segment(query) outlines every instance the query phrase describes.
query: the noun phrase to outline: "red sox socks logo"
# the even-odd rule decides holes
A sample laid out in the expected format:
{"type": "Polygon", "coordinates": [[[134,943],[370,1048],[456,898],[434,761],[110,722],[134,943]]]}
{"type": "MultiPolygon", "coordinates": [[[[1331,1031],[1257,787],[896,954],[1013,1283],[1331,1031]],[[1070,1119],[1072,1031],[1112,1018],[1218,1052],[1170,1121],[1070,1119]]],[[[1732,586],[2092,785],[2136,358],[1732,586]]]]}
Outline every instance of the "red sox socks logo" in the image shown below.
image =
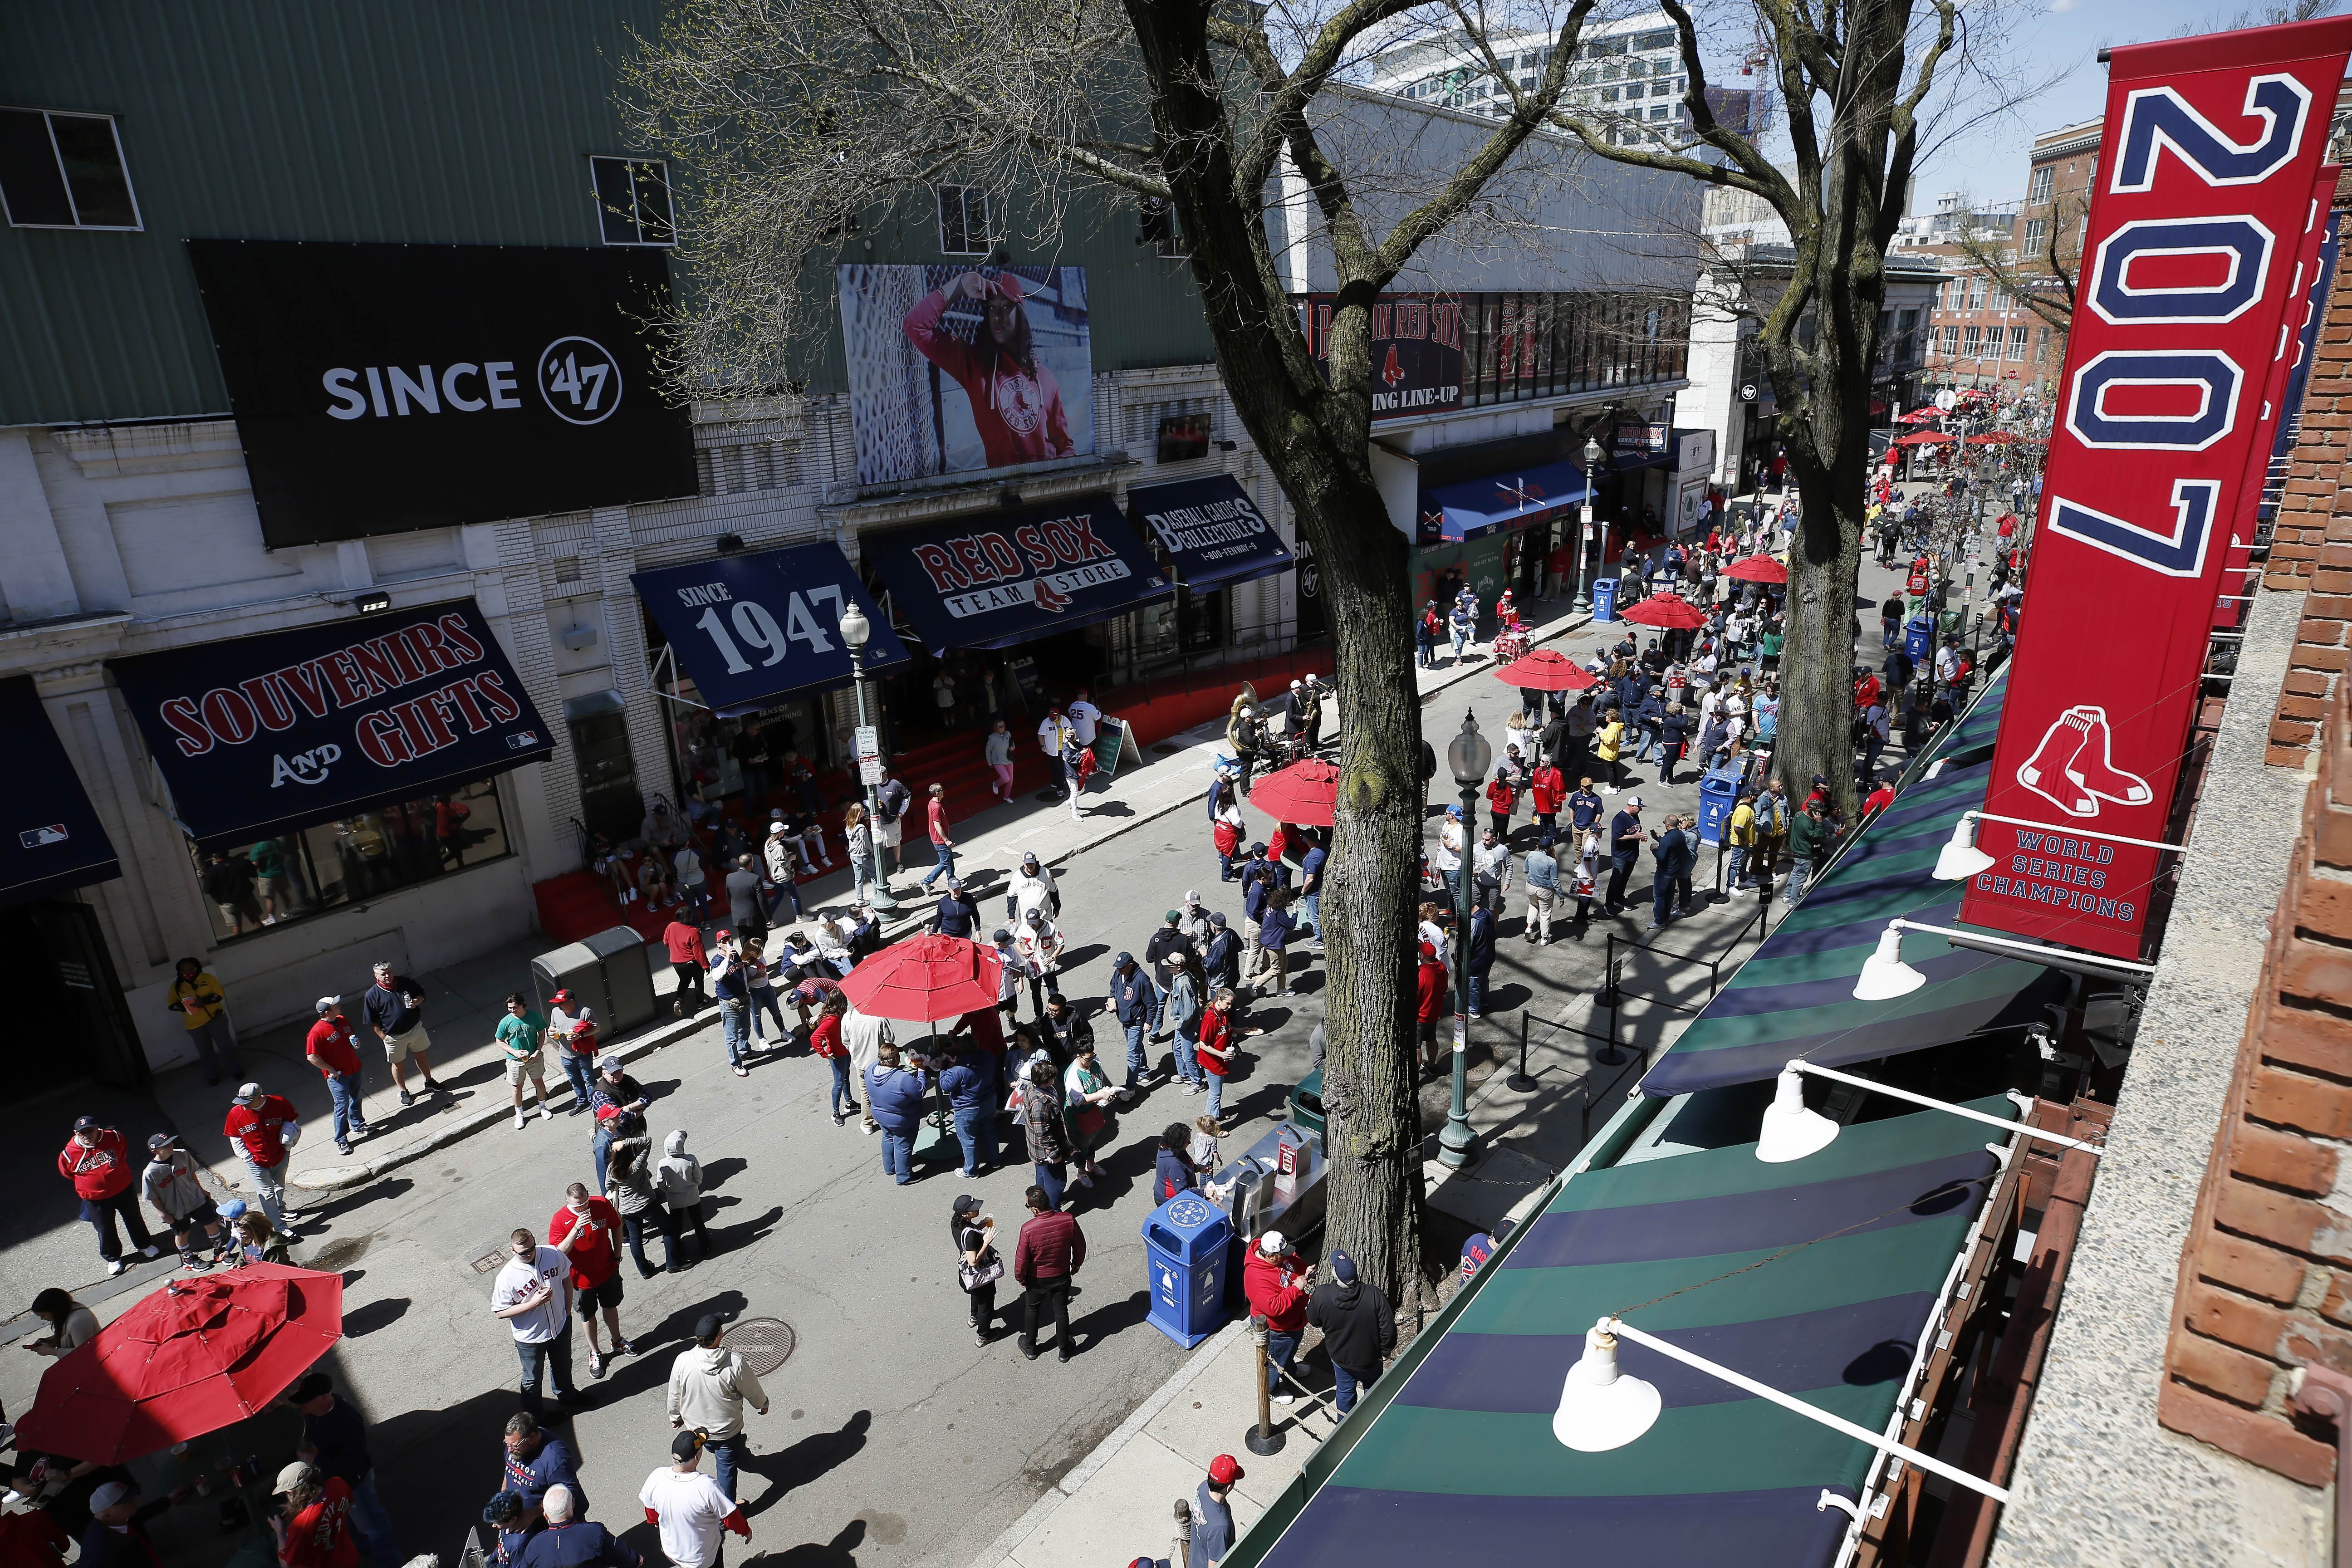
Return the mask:
{"type": "Polygon", "coordinates": [[[2153,797],[2145,779],[2115,767],[2111,759],[2111,734],[2104,709],[2091,704],[2070,707],[2049,727],[2032,757],[2017,771],[2017,781],[2071,816],[2088,818],[2099,816],[2101,800],[2126,805],[2146,805],[2153,797]]]}

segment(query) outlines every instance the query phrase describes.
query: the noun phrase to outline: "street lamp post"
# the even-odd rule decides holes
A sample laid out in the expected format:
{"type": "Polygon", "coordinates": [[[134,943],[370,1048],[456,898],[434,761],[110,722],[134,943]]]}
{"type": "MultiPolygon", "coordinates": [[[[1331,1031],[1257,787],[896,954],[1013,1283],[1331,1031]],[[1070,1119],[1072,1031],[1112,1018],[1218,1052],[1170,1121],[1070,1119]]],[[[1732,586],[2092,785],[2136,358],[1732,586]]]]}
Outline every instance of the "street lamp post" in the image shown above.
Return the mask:
{"type": "Polygon", "coordinates": [[[1595,440],[1589,436],[1582,449],[1585,498],[1580,507],[1579,525],[1580,532],[1576,550],[1576,584],[1573,608],[1580,613],[1591,608],[1587,590],[1587,558],[1593,538],[1594,510],[1592,504],[1593,485],[1592,471],[1604,455],[1595,440]]]}
{"type": "Polygon", "coordinates": [[[1470,1007],[1468,938],[1475,889],[1473,868],[1474,838],[1471,832],[1479,788],[1492,762],[1491,745],[1478,730],[1474,714],[1465,710],[1464,727],[1448,745],[1447,760],[1463,798],[1463,847],[1454,887],[1457,924],[1454,948],[1457,1006],[1448,1117],[1439,1136],[1440,1162],[1450,1169],[1466,1167],[1475,1154],[1477,1141],[1466,1119],[1466,1052],[1470,1007]]]}
{"type": "MultiPolygon", "coordinates": [[[[845,605],[837,628],[850,655],[859,730],[870,728],[862,651],[870,637],[871,625],[854,602],[845,605]]],[[[870,906],[877,911],[895,911],[899,906],[888,890],[878,832],[878,802],[874,784],[864,784],[874,887],[870,906]]],[[[856,759],[862,771],[863,757],[856,759]]]]}

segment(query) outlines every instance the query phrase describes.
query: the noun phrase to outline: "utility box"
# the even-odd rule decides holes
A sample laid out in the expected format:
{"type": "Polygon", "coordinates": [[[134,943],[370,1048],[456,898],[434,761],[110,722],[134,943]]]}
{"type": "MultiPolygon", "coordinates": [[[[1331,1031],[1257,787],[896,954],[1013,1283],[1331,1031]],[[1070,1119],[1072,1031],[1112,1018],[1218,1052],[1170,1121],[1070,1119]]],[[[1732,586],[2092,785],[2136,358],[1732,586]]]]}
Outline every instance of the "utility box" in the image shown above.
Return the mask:
{"type": "Polygon", "coordinates": [[[540,955],[530,963],[538,1008],[543,1017],[550,1012],[552,997],[560,991],[569,991],[576,1004],[590,1008],[602,1034],[616,1033],[604,962],[585,942],[572,943],[540,955]]]}
{"type": "Polygon", "coordinates": [[[598,1015],[610,1031],[630,1030],[653,1021],[657,1012],[649,950],[641,933],[624,924],[591,935],[579,943],[594,952],[602,966],[610,1013],[598,1015]]]}
{"type": "Polygon", "coordinates": [[[1187,1350],[1197,1346],[1223,1326],[1232,1222],[1223,1210],[1196,1191],[1186,1191],[1168,1200],[1148,1216],[1140,1229],[1146,1248],[1150,1323],[1187,1350]]]}

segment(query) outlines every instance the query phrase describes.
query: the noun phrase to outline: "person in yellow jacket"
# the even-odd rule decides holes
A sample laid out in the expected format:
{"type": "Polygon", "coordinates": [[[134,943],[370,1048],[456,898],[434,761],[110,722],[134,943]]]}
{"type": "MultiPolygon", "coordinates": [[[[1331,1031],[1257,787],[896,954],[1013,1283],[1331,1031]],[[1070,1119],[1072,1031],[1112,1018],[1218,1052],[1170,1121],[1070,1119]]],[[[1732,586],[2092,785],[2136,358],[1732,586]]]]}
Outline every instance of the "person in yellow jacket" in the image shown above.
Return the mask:
{"type": "Polygon", "coordinates": [[[178,960],[174,979],[167,990],[165,1006],[182,1015],[188,1037],[205,1069],[207,1085],[217,1085],[226,1074],[241,1079],[244,1071],[236,1052],[232,1025],[226,1014],[225,992],[219,981],[193,956],[178,960]]]}
{"type": "Polygon", "coordinates": [[[1593,732],[1594,753],[1605,767],[1609,792],[1612,794],[1625,782],[1619,757],[1625,732],[1625,727],[1619,709],[1612,707],[1605,711],[1602,722],[1593,732]]]}
{"type": "Polygon", "coordinates": [[[1748,878],[1748,863],[1755,844],[1755,815],[1753,791],[1743,788],[1728,821],[1727,837],[1730,852],[1727,884],[1733,893],[1752,889],[1754,880],[1748,878]]]}

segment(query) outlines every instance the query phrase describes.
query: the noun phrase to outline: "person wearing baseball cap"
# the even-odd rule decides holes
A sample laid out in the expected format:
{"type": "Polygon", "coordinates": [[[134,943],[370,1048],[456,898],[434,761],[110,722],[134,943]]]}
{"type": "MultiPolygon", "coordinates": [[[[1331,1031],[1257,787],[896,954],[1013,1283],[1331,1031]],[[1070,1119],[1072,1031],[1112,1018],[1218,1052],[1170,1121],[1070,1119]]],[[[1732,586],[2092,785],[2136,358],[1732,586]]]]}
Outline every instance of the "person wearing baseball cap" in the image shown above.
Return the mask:
{"type": "Polygon", "coordinates": [[[370,1132],[361,1098],[362,1065],[354,1032],[340,1006],[341,997],[332,994],[320,997],[315,1004],[316,1019],[305,1039],[305,1059],[323,1076],[331,1097],[332,1137],[340,1152],[350,1155],[352,1142],[368,1137],[370,1132]]]}
{"type": "Polygon", "coordinates": [[[1299,1267],[1288,1240],[1279,1230],[1265,1231],[1245,1258],[1244,1276],[1244,1293],[1252,1313],[1267,1321],[1267,1384],[1276,1402],[1286,1405],[1295,1401],[1294,1392],[1285,1384],[1285,1374],[1291,1373],[1305,1326],[1308,1292],[1299,1282],[1299,1267]]]}
{"type": "Polygon", "coordinates": [[[184,1267],[193,1271],[204,1271],[232,1254],[234,1244],[225,1235],[219,1215],[202,1184],[196,1162],[179,1146],[175,1134],[158,1131],[148,1140],[148,1162],[141,1173],[140,1189],[172,1233],[184,1267]],[[197,1252],[194,1237],[200,1225],[213,1247],[210,1257],[197,1252]]]}
{"type": "Polygon", "coordinates": [[[677,1432],[670,1446],[671,1464],[652,1470],[639,1494],[646,1519],[658,1528],[663,1554],[675,1568],[719,1568],[725,1532],[732,1531],[748,1542],[751,1532],[746,1516],[723,1486],[699,1468],[700,1453],[709,1443],[702,1432],[690,1428],[677,1432]]]}
{"type": "Polygon", "coordinates": [[[266,1092],[257,1081],[241,1084],[223,1124],[223,1134],[236,1145],[253,1181],[258,1204],[273,1230],[284,1235],[301,1215],[285,1205],[285,1182],[290,1152],[299,1131],[299,1115],[293,1104],[284,1097],[266,1092]]]}
{"type": "Polygon", "coordinates": [[[357,1568],[360,1554],[351,1529],[351,1488],[341,1477],[324,1476],[314,1466],[298,1460],[281,1468],[272,1488],[274,1507],[268,1519],[278,1542],[278,1561],[288,1568],[357,1568]]]}
{"type": "Polygon", "coordinates": [[[675,1357],[667,1381],[667,1415],[679,1441],[693,1438],[714,1454],[718,1489],[731,1510],[736,1496],[738,1466],[750,1452],[744,1411],[747,1405],[765,1416],[770,1407],[767,1394],[740,1352],[723,1345],[723,1321],[717,1313],[705,1313],[693,1326],[694,1343],[675,1357]]]}
{"type": "Polygon", "coordinates": [[[1238,1537],[1228,1500],[1232,1489],[1246,1473],[1231,1454],[1219,1454],[1210,1463],[1206,1477],[1196,1491],[1189,1556],[1183,1568],[1210,1568],[1230,1552],[1238,1537]]]}
{"type": "Polygon", "coordinates": [[[80,1216],[98,1232],[100,1254],[109,1276],[120,1275],[131,1266],[123,1256],[116,1226],[118,1215],[133,1247],[150,1259],[160,1256],[160,1248],[148,1234],[133,1184],[134,1173],[122,1133],[85,1114],[75,1121],[72,1132],[56,1162],[59,1175],[72,1183],[80,1205],[80,1216]]]}
{"type": "Polygon", "coordinates": [[[607,1165],[612,1144],[620,1139],[645,1135],[646,1130],[644,1114],[649,1100],[639,1083],[626,1074],[622,1058],[616,1053],[606,1053],[596,1064],[598,1074],[589,1102],[596,1123],[592,1141],[592,1155],[600,1192],[604,1189],[607,1165]]]}
{"type": "Polygon", "coordinates": [[[1625,908],[1626,884],[1638,863],[1640,852],[1647,839],[1639,815],[1644,805],[1639,794],[1629,795],[1612,819],[1609,834],[1612,868],[1604,900],[1605,912],[1613,918],[1625,908]]]}
{"type": "Polygon", "coordinates": [[[337,1397],[331,1379],[324,1372],[312,1372],[296,1383],[281,1398],[305,1417],[298,1458],[313,1468],[323,1481],[339,1480],[350,1489],[349,1522],[352,1532],[364,1547],[373,1564],[391,1565],[404,1562],[395,1527],[379,1495],[364,1424],[357,1406],[337,1397]]]}
{"type": "Polygon", "coordinates": [[[79,1568],[153,1568],[162,1560],[145,1528],[145,1523],[187,1496],[190,1489],[182,1488],[163,1498],[142,1503],[136,1484],[128,1479],[125,1470],[112,1469],[116,1478],[100,1481],[88,1495],[89,1519],[80,1540],[79,1568]]]}

